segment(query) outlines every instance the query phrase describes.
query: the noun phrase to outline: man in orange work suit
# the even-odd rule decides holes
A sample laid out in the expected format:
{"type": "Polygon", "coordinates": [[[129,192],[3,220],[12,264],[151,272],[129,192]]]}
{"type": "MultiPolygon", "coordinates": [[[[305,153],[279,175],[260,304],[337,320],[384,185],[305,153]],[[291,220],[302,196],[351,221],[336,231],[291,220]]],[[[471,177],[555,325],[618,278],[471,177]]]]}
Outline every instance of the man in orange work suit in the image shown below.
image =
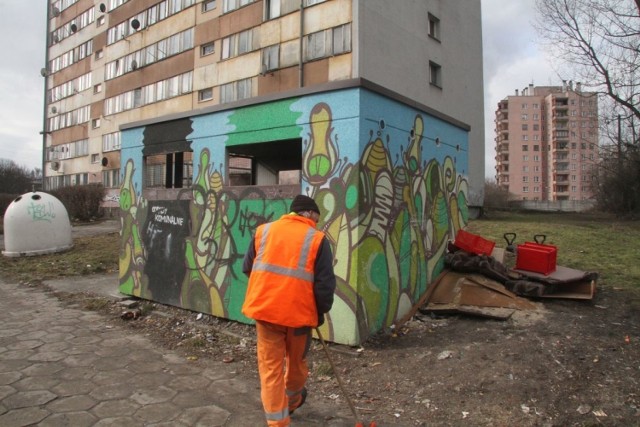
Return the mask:
{"type": "Polygon", "coordinates": [[[336,281],[333,269],[333,258],[329,242],[323,233],[315,228],[320,216],[320,210],[313,199],[304,195],[298,195],[293,200],[289,213],[275,221],[259,226],[244,258],[243,272],[249,276],[248,287],[242,311],[246,316],[256,320],[258,365],[261,385],[261,397],[268,425],[281,427],[290,426],[290,415],[305,402],[307,391],[305,387],[308,371],[306,356],[310,346],[312,329],[324,323],[324,315],[332,307],[336,281]]]}

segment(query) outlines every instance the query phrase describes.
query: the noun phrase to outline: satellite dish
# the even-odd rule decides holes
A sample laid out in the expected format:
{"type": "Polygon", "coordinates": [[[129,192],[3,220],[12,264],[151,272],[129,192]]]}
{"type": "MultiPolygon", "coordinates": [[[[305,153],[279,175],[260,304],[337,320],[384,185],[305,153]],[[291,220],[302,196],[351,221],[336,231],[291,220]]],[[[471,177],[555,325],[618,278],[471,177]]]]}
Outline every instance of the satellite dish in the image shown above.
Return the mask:
{"type": "Polygon", "coordinates": [[[134,30],[138,30],[140,27],[140,22],[139,20],[134,18],[131,22],[131,26],[134,30]]]}
{"type": "Polygon", "coordinates": [[[52,15],[55,17],[58,17],[60,15],[60,11],[57,7],[53,7],[52,11],[52,15]]]}
{"type": "Polygon", "coordinates": [[[99,6],[100,13],[101,12],[103,13],[106,12],[106,5],[103,3],[102,2],[99,6]]]}
{"type": "Polygon", "coordinates": [[[52,37],[52,39],[53,43],[57,43],[59,40],[59,36],[56,34],[55,33],[52,37]]]}
{"type": "Polygon", "coordinates": [[[74,22],[72,25],[71,23],[70,29],[72,33],[78,32],[77,31],[78,29],[76,24],[74,22]]]}
{"type": "Polygon", "coordinates": [[[101,161],[102,166],[104,167],[108,166],[109,162],[108,158],[107,157],[103,157],[101,161]]]}
{"type": "Polygon", "coordinates": [[[60,162],[56,161],[52,161],[54,162],[51,162],[51,169],[54,171],[58,171],[60,168],[60,162]]]}
{"type": "Polygon", "coordinates": [[[58,110],[57,109],[55,106],[52,106],[51,109],[51,113],[56,114],[58,110]]]}
{"type": "Polygon", "coordinates": [[[46,68],[42,68],[40,71],[41,76],[43,77],[47,77],[48,75],[49,74],[47,69],[46,68]]]}
{"type": "Polygon", "coordinates": [[[135,71],[137,69],[138,65],[136,60],[133,60],[131,63],[131,69],[135,71]]]}

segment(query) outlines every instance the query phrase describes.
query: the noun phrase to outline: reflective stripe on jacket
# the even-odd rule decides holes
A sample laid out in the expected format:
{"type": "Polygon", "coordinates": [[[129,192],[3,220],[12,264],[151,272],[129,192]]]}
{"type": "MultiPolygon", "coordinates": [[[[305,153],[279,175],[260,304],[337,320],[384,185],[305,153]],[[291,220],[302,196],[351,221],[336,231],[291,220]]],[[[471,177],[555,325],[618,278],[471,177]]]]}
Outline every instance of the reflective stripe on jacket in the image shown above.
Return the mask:
{"type": "Polygon", "coordinates": [[[314,267],[318,250],[324,237],[323,233],[315,229],[313,221],[298,215],[283,215],[279,220],[259,226],[254,239],[256,254],[249,278],[248,287],[242,311],[247,317],[289,327],[318,326],[318,317],[314,293],[314,267]]]}

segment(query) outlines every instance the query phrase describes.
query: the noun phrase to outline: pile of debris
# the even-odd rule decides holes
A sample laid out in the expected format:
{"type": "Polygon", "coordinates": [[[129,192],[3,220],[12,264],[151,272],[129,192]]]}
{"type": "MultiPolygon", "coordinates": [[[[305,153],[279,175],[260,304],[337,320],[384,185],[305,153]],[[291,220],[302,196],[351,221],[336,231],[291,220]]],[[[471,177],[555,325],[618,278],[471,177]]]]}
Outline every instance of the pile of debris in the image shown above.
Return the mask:
{"type": "Polygon", "coordinates": [[[507,248],[496,248],[494,242],[460,229],[454,242],[450,242],[445,257],[445,269],[428,288],[427,291],[409,313],[394,326],[398,327],[412,317],[417,310],[433,313],[461,313],[505,320],[509,318],[517,310],[532,310],[538,308],[531,299],[552,298],[590,300],[594,297],[598,273],[587,272],[557,265],[557,246],[545,244],[546,236],[536,235],[533,242],[526,242],[520,245],[512,244],[516,237],[514,233],[506,233],[504,237],[507,242],[507,248]],[[511,262],[505,263],[505,257],[511,262]]]}

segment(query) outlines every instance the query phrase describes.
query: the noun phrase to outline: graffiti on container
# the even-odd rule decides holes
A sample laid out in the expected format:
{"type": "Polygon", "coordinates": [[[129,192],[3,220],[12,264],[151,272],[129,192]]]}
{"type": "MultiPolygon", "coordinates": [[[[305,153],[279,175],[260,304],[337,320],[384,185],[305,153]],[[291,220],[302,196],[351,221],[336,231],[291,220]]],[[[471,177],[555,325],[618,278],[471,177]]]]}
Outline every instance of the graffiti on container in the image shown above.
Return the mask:
{"type": "Polygon", "coordinates": [[[44,204],[46,203],[37,203],[31,202],[27,209],[28,214],[32,219],[34,221],[44,221],[51,222],[52,219],[55,218],[55,214],[52,203],[44,204]]]}

